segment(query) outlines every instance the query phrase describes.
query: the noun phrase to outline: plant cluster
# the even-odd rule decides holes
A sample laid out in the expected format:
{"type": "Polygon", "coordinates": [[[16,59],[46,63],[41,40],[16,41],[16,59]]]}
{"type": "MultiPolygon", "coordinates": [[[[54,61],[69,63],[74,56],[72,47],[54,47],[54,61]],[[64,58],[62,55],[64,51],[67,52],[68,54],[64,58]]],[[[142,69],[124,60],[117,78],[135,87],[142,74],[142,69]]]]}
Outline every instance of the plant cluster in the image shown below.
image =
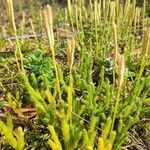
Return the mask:
{"type": "MultiPolygon", "coordinates": [[[[144,0],[142,8],[136,7],[136,0],[131,1],[127,0],[124,5],[119,3],[119,0],[112,1],[108,0],[98,1],[90,1],[88,6],[83,0],[67,1],[68,7],[63,9],[65,17],[60,19],[66,23],[62,29],[58,28],[53,22],[52,9],[48,4],[40,15],[40,20],[46,32],[47,41],[45,42],[49,48],[45,48],[44,42],[39,44],[40,50],[26,54],[22,53],[21,42],[17,34],[17,30],[14,18],[14,14],[12,0],[7,0],[7,10],[10,23],[15,39],[15,58],[19,74],[19,82],[24,90],[28,93],[28,99],[36,109],[37,117],[46,128],[48,137],[47,144],[52,150],[95,150],[117,150],[124,146],[129,135],[129,131],[140,119],[145,117],[149,112],[150,75],[149,72],[150,34],[150,30],[148,27],[150,24],[150,18],[147,17],[146,4],[146,0],[144,0]],[[63,57],[66,62],[61,63],[58,58],[63,51],[63,57]],[[63,38],[61,33],[68,35],[63,38]],[[138,50],[139,56],[135,56],[138,50]],[[67,33],[69,27],[69,36],[67,33]],[[143,33],[138,35],[139,31],[143,33]],[[61,46],[63,50],[60,52],[61,46]]],[[[14,131],[10,115],[7,114],[7,125],[0,120],[0,132],[6,142],[14,148],[18,150],[24,149],[27,145],[22,128],[20,127],[14,131]]],[[[36,41],[40,40],[37,35],[33,24],[31,23],[32,30],[36,41]]]]}

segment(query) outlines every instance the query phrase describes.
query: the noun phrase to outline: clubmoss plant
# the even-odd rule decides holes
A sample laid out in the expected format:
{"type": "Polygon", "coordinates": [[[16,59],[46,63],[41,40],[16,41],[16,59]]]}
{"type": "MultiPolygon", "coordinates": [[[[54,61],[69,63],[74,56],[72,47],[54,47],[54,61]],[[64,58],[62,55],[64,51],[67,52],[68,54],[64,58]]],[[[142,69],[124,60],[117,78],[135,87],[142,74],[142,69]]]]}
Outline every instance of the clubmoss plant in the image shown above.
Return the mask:
{"type": "Polygon", "coordinates": [[[0,131],[5,138],[3,139],[11,146],[16,150],[23,150],[25,145],[24,137],[24,133],[21,127],[19,127],[14,131],[13,121],[10,114],[6,114],[7,122],[8,123],[5,123],[1,121],[0,122],[0,131]]]}
{"type": "Polygon", "coordinates": [[[112,150],[113,144],[115,139],[116,133],[117,132],[113,131],[110,133],[112,121],[111,118],[107,118],[107,121],[105,125],[104,124],[102,128],[102,132],[101,136],[98,141],[98,146],[97,150],[112,150]]]}
{"type": "Polygon", "coordinates": [[[53,27],[53,19],[51,7],[48,5],[47,6],[44,11],[44,16],[46,28],[47,37],[48,37],[49,46],[51,50],[52,53],[53,63],[55,70],[56,79],[58,92],[60,102],[61,100],[62,102],[61,94],[60,85],[58,72],[56,59],[55,58],[54,44],[54,40],[53,27]]]}
{"type": "MultiPolygon", "coordinates": [[[[24,93],[19,97],[17,93],[15,99],[10,93],[8,96],[11,106],[16,112],[21,109],[16,100],[26,97],[31,105],[36,108],[36,115],[35,122],[45,127],[43,135],[46,139],[45,145],[54,150],[95,150],[120,150],[126,143],[130,130],[142,117],[147,115],[149,111],[148,105],[150,88],[149,84],[150,80],[148,65],[150,38],[150,33],[146,19],[146,0],[142,8],[136,8],[136,0],[131,1],[127,0],[124,4],[120,4],[118,0],[112,1],[108,0],[94,1],[90,0],[88,4],[81,0],[68,1],[67,8],[64,8],[60,15],[56,17],[54,11],[52,16],[52,7],[48,5],[41,11],[38,20],[40,20],[40,27],[36,27],[36,17],[29,20],[29,25],[32,26],[32,31],[35,35],[35,39],[28,40],[27,42],[30,53],[23,53],[25,57],[24,68],[20,67],[19,60],[21,56],[17,57],[18,64],[21,86],[19,85],[24,93]],[[46,33],[38,36],[37,29],[41,27],[40,31],[44,32],[42,25],[45,25],[46,33]],[[61,37],[59,32],[65,31],[66,36],[61,37]],[[134,58],[132,53],[136,53],[139,51],[138,57],[134,58]],[[76,32],[70,37],[70,31],[76,32]],[[61,24],[64,21],[67,27],[61,24]],[[47,34],[47,40],[45,37],[47,34]]],[[[9,142],[12,147],[17,149],[16,143],[21,142],[16,136],[12,127],[10,131],[11,120],[9,125],[0,121],[2,128],[1,133],[7,139],[12,138],[9,142]],[[5,133],[6,129],[10,136],[5,133]]],[[[17,36],[13,16],[12,1],[8,0],[7,6],[10,18],[15,34],[15,39],[19,47],[20,40],[17,36]]],[[[26,146],[22,142],[22,149],[26,146]]],[[[17,56],[19,53],[19,49],[17,49],[17,56]]],[[[7,69],[4,65],[0,66],[7,69]]]]}
{"type": "Polygon", "coordinates": [[[49,125],[49,127],[48,127],[50,132],[52,136],[51,139],[50,138],[48,142],[50,146],[53,150],[62,150],[62,146],[60,141],[58,137],[54,128],[52,128],[54,127],[49,125]]]}

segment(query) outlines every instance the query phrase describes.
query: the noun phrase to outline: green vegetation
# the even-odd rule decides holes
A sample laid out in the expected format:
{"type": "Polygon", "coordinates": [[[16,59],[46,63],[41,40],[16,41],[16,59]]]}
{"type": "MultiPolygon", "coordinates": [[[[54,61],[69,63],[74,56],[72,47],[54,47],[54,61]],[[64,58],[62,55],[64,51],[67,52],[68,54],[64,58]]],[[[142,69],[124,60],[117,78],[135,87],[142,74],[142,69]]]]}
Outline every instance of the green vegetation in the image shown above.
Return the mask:
{"type": "MultiPolygon", "coordinates": [[[[148,2],[144,0],[141,8],[136,6],[136,0],[128,0],[124,3],[120,3],[119,0],[112,1],[110,0],[97,0],[88,2],[81,0],[68,0],[66,8],[56,4],[52,7],[47,5],[39,10],[31,3],[30,8],[26,8],[24,1],[17,2],[18,10],[14,9],[12,0],[7,0],[5,4],[6,12],[3,11],[2,16],[7,12],[7,17],[2,17],[0,37],[0,90],[1,94],[0,103],[0,147],[5,150],[13,148],[17,150],[30,149],[75,150],[108,150],[131,149],[149,149],[150,131],[149,119],[150,109],[149,105],[150,99],[150,19],[148,16],[148,2]]],[[[38,7],[41,4],[37,2],[38,7]]]]}

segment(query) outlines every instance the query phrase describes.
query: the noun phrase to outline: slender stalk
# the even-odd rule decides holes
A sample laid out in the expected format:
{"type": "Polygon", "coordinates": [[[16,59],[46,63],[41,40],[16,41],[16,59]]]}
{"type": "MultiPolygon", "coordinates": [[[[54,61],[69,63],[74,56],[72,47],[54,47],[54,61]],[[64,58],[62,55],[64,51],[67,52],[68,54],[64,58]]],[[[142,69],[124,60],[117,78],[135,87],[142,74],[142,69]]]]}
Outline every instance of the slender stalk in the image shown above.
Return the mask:
{"type": "Polygon", "coordinates": [[[113,76],[113,91],[114,91],[116,80],[115,74],[116,72],[116,65],[117,59],[118,47],[117,36],[117,32],[116,25],[113,21],[112,28],[113,35],[114,41],[114,54],[113,52],[114,58],[114,63],[113,76]]]}
{"type": "Polygon", "coordinates": [[[95,26],[94,24],[95,28],[95,32],[96,46],[96,55],[98,55],[98,35],[97,31],[98,23],[98,10],[97,6],[98,6],[97,0],[95,0],[94,3],[94,14],[95,26]]]}
{"type": "Polygon", "coordinates": [[[115,121],[117,113],[117,112],[119,105],[120,97],[122,86],[124,79],[125,68],[125,64],[124,55],[121,55],[120,57],[119,64],[119,68],[118,77],[119,75],[118,82],[118,89],[115,103],[114,112],[113,116],[112,123],[111,131],[113,131],[115,121]]]}
{"type": "Polygon", "coordinates": [[[32,19],[30,17],[30,22],[32,31],[36,40],[37,40],[37,38],[34,26],[32,19]]]}
{"type": "Polygon", "coordinates": [[[142,20],[143,18],[143,23],[142,21],[143,24],[143,28],[145,24],[145,18],[146,10],[146,6],[147,0],[144,0],[143,5],[142,18],[143,16],[142,20]]]}
{"type": "Polygon", "coordinates": [[[53,26],[53,22],[52,11],[50,5],[47,5],[44,11],[44,15],[46,30],[47,35],[50,49],[51,49],[53,62],[55,71],[56,79],[58,93],[60,102],[62,102],[61,93],[60,84],[58,72],[57,67],[57,63],[55,57],[54,45],[54,41],[53,26]]]}
{"type": "Polygon", "coordinates": [[[140,70],[138,75],[137,76],[136,81],[139,82],[141,77],[144,70],[145,65],[146,61],[146,57],[148,53],[150,42],[150,29],[144,29],[144,35],[143,42],[143,46],[142,51],[143,49],[141,64],[140,70]]]}
{"type": "Polygon", "coordinates": [[[15,56],[18,68],[19,71],[23,70],[21,71],[25,72],[23,62],[23,57],[20,46],[19,40],[17,35],[17,31],[15,23],[14,15],[13,2],[12,0],[7,0],[6,3],[7,14],[11,25],[12,27],[13,33],[16,41],[16,45],[15,56]],[[20,69],[20,65],[18,61],[18,56],[17,55],[19,52],[19,55],[21,63],[21,67],[20,69]]]}
{"type": "Polygon", "coordinates": [[[69,76],[70,80],[69,78],[70,82],[69,80],[68,95],[67,101],[68,103],[68,113],[70,117],[70,124],[72,124],[72,106],[73,92],[73,81],[72,72],[72,68],[74,60],[74,55],[75,43],[75,39],[73,38],[72,40],[68,40],[68,41],[67,56],[69,68],[70,68],[70,74],[69,76]]]}
{"type": "Polygon", "coordinates": [[[68,4],[68,10],[71,24],[73,30],[74,32],[73,22],[72,13],[72,9],[71,0],[67,0],[68,4]]]}

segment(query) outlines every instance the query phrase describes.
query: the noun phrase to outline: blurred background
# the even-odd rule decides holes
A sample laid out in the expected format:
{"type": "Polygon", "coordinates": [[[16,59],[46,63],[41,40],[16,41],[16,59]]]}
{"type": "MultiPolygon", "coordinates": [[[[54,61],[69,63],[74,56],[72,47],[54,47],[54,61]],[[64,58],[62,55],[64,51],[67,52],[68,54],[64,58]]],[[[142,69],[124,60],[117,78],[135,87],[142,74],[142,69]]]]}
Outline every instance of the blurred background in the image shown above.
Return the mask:
{"type": "MultiPolygon", "coordinates": [[[[23,12],[21,11],[24,11],[29,14],[32,14],[38,11],[43,9],[43,8],[46,4],[50,4],[50,5],[54,6],[55,10],[54,8],[53,11],[54,13],[61,9],[61,8],[66,7],[67,3],[67,0],[13,0],[14,6],[14,11],[17,12],[17,15],[21,13],[23,12]]],[[[5,4],[6,0],[0,0],[0,21],[2,22],[4,22],[2,21],[6,19],[5,15],[6,17],[5,4]]],[[[146,0],[147,4],[147,15],[150,16],[150,0],[146,0]]],[[[137,6],[140,7],[144,4],[144,0],[136,0],[137,2],[137,6]]],[[[125,0],[119,0],[121,1],[119,2],[124,4],[127,1],[125,0]]],[[[88,4],[90,0],[85,0],[84,0],[86,4],[87,3],[88,4]]],[[[71,0],[74,1],[79,1],[77,0],[71,0]]],[[[95,1],[93,0],[91,0],[91,1],[95,1]]],[[[130,0],[132,1],[134,0],[130,0]]]]}
{"type": "MultiPolygon", "coordinates": [[[[56,4],[65,5],[67,2],[67,0],[14,0],[15,5],[16,4],[20,4],[18,3],[22,4],[22,3],[26,4],[26,6],[32,3],[33,4],[37,5],[42,4],[40,5],[51,4],[56,4]]],[[[144,2],[144,0],[135,0],[137,1],[137,5],[141,6],[144,2]]],[[[0,6],[2,6],[6,0],[0,0],[0,6]]],[[[126,0],[120,0],[121,3],[125,3],[126,0]]],[[[83,0],[87,3],[89,3],[90,0],[85,0],[83,0]]],[[[146,2],[150,4],[150,0],[146,0],[148,1],[146,2]]],[[[93,0],[91,0],[91,1],[95,1],[93,0]]],[[[78,0],[73,0],[76,1],[78,0]]],[[[130,0],[132,1],[134,0],[130,0]]]]}

